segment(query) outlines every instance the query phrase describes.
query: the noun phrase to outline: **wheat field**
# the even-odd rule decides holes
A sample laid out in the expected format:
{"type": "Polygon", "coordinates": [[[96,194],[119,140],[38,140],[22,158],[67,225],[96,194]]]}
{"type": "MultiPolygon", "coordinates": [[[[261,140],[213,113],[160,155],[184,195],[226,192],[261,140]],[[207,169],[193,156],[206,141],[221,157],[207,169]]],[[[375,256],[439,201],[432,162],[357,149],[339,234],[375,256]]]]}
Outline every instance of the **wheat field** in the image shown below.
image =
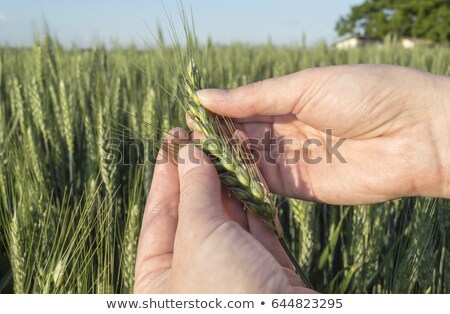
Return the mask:
{"type": "MultiPolygon", "coordinates": [[[[51,36],[46,35],[36,39],[33,48],[0,47],[0,293],[130,293],[133,289],[134,263],[142,213],[152,177],[153,161],[164,133],[176,126],[186,127],[184,110],[178,105],[185,92],[180,87],[186,65],[186,49],[178,45],[164,45],[164,38],[159,38],[160,46],[137,50],[135,46],[106,48],[98,45],[90,49],[64,48],[51,36]]],[[[441,199],[410,198],[394,200],[380,204],[359,206],[335,206],[311,203],[279,197],[277,201],[280,218],[292,250],[315,288],[322,292],[349,293],[450,293],[450,201],[441,199]]],[[[202,71],[208,75],[210,86],[228,88],[313,67],[338,64],[381,63],[408,66],[439,74],[450,75],[450,48],[440,46],[405,49],[388,37],[383,47],[369,46],[343,51],[321,44],[311,47],[300,45],[283,46],[234,44],[218,45],[211,39],[196,52],[202,57],[202,71]]]]}

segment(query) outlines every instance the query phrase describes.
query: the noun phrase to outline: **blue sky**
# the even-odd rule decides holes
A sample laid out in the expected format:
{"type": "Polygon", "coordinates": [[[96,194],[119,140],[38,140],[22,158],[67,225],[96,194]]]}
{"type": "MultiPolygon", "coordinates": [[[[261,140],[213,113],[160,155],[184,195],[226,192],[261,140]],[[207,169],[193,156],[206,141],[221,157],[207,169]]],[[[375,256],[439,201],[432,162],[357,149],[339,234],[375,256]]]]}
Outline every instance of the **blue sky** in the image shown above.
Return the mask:
{"type": "MultiPolygon", "coordinates": [[[[167,18],[164,11],[164,6],[175,21],[179,21],[176,0],[165,1],[151,0],[89,0],[0,0],[0,44],[21,45],[31,45],[36,28],[42,30],[45,20],[51,32],[65,45],[73,43],[84,46],[100,42],[108,44],[118,40],[121,44],[135,43],[139,46],[152,39],[149,29],[155,30],[158,23],[166,30],[168,30],[167,18]]],[[[348,13],[352,5],[361,4],[363,0],[255,0],[251,1],[237,0],[208,1],[204,0],[181,0],[185,7],[192,7],[198,36],[202,42],[211,34],[214,42],[227,43],[234,41],[253,43],[264,43],[270,37],[274,43],[286,44],[301,41],[302,32],[306,34],[308,45],[322,40],[332,42],[338,37],[333,28],[340,15],[348,13]]]]}

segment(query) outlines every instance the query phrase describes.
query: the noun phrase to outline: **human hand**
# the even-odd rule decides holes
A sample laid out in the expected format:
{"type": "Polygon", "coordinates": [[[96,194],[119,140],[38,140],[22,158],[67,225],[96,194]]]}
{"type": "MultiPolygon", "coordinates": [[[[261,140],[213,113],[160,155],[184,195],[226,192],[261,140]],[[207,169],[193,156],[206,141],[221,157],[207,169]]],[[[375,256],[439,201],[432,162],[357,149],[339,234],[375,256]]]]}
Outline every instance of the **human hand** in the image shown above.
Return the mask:
{"type": "MultiPolygon", "coordinates": [[[[188,145],[180,150],[178,170],[176,165],[165,160],[159,155],[152,182],[152,186],[145,209],[137,254],[134,292],[139,293],[279,293],[314,292],[305,288],[291,268],[291,264],[274,233],[265,226],[260,219],[248,211],[243,211],[243,206],[221,189],[219,178],[214,167],[204,153],[193,146],[188,145]]],[[[186,137],[185,133],[179,137],[186,137]]]]}
{"type": "Polygon", "coordinates": [[[197,93],[202,104],[211,111],[234,118],[237,128],[241,129],[251,138],[262,139],[269,129],[276,140],[293,139],[293,144],[284,146],[284,154],[276,154],[277,146],[260,145],[253,147],[260,156],[259,167],[272,192],[287,196],[336,204],[356,204],[378,202],[399,197],[419,195],[450,198],[450,79],[408,68],[384,65],[347,65],[309,69],[289,75],[243,86],[229,91],[217,90],[204,90],[197,93]],[[326,162],[326,155],[332,151],[326,147],[326,129],[332,129],[332,146],[342,138],[347,138],[339,148],[338,153],[346,160],[345,164],[333,157],[332,162],[326,162]],[[287,162],[294,156],[294,151],[301,152],[301,158],[295,162],[287,162]],[[314,139],[305,150],[303,146],[308,139],[314,139]],[[270,152],[277,160],[271,162],[270,152]]]}

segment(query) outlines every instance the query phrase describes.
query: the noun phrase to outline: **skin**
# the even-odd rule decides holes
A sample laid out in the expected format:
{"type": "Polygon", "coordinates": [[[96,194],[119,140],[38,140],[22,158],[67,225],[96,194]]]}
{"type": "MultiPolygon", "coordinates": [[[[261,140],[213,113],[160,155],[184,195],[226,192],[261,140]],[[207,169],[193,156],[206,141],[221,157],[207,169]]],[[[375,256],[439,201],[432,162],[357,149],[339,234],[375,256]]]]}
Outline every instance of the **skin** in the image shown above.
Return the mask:
{"type": "MultiPolygon", "coordinates": [[[[305,288],[291,268],[290,262],[280,245],[274,233],[263,225],[259,218],[247,211],[243,211],[243,206],[221,189],[221,185],[216,170],[204,153],[194,146],[188,145],[180,150],[178,167],[173,163],[166,162],[160,153],[144,215],[136,262],[135,293],[274,293],[278,292],[301,293],[313,292],[305,288]]],[[[187,136],[181,129],[171,131],[179,137],[187,136]]]]}
{"type": "MultiPolygon", "coordinates": [[[[336,204],[366,204],[406,196],[420,195],[438,197],[450,197],[450,103],[450,79],[407,68],[378,65],[347,65],[311,69],[229,90],[204,90],[197,93],[202,104],[211,111],[234,118],[237,126],[251,138],[261,139],[268,129],[276,140],[293,139],[293,144],[283,146],[286,154],[277,154],[277,148],[258,145],[255,152],[260,156],[277,156],[276,164],[260,158],[258,165],[272,192],[288,196],[336,204]],[[342,164],[334,156],[331,163],[324,162],[327,152],[326,146],[310,145],[303,153],[312,158],[323,157],[322,162],[313,164],[304,158],[289,164],[286,159],[296,150],[302,149],[307,138],[326,142],[325,129],[333,129],[333,142],[347,138],[338,150],[347,162],[342,164]]],[[[179,151],[179,165],[165,162],[157,165],[144,215],[137,256],[135,293],[293,293],[312,292],[304,287],[292,270],[288,259],[273,233],[264,226],[259,219],[247,211],[242,211],[242,205],[222,191],[216,171],[202,152],[189,145],[179,151]]],[[[188,136],[181,130],[176,130],[178,137],[188,136]]]]}
{"type": "MultiPolygon", "coordinates": [[[[222,90],[207,90],[198,92],[201,103],[210,110],[219,114],[235,118],[237,125],[251,138],[261,139],[268,129],[276,140],[292,139],[295,144],[285,147],[286,154],[271,154],[277,157],[276,164],[261,160],[259,166],[271,190],[276,193],[292,197],[334,204],[365,204],[379,202],[404,196],[418,196],[450,197],[450,144],[448,135],[450,131],[450,79],[408,68],[384,65],[347,65],[310,69],[277,78],[265,80],[228,91],[222,90]],[[325,129],[332,129],[335,143],[339,138],[347,138],[338,150],[348,163],[343,163],[333,157],[331,163],[326,163],[326,146],[309,145],[308,153],[313,157],[322,157],[322,161],[316,164],[308,163],[303,157],[296,163],[287,164],[286,159],[292,151],[301,149],[306,139],[318,139],[322,144],[326,142],[325,129]]],[[[256,147],[260,156],[268,156],[267,147],[256,147]]]]}

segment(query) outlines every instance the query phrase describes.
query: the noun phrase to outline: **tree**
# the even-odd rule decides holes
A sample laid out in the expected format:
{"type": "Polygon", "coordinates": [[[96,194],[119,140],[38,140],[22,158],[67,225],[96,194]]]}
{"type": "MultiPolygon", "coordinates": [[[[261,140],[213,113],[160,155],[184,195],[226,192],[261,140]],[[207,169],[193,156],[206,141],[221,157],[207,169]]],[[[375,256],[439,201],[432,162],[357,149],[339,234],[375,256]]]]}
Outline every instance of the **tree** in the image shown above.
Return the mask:
{"type": "Polygon", "coordinates": [[[335,29],[341,37],[350,34],[377,38],[382,38],[386,35],[409,36],[428,39],[438,42],[450,41],[450,0],[365,0],[363,4],[351,7],[351,11],[348,15],[339,18],[336,24],[335,29]]]}

